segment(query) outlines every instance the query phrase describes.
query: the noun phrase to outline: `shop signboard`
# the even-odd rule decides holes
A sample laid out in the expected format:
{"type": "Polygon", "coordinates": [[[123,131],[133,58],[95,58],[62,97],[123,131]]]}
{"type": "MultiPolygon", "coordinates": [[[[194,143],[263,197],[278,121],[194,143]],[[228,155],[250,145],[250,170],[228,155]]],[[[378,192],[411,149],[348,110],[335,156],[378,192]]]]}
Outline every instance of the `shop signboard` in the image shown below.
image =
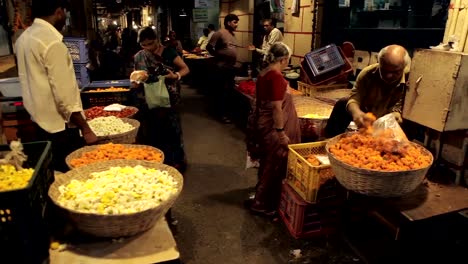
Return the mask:
{"type": "Polygon", "coordinates": [[[216,0],[193,0],[195,1],[194,3],[194,7],[197,8],[210,8],[214,7],[214,3],[212,3],[216,0]]]}
{"type": "Polygon", "coordinates": [[[208,9],[193,9],[193,22],[208,22],[208,9]]]}

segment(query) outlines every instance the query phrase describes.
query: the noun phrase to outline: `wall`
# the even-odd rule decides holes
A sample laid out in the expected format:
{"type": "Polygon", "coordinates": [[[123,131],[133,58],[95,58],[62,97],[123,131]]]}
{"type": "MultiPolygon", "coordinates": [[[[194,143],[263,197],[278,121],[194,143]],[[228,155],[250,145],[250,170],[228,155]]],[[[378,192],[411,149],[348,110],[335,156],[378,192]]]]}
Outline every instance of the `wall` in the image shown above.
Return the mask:
{"type": "Polygon", "coordinates": [[[216,25],[215,26],[216,31],[219,27],[218,25],[219,17],[219,13],[220,9],[219,2],[220,1],[212,0],[212,6],[213,7],[207,8],[208,17],[207,21],[203,22],[193,22],[192,20],[191,27],[191,38],[194,46],[196,45],[199,39],[203,34],[203,29],[208,27],[209,23],[210,24],[216,25]]]}
{"type": "MultiPolygon", "coordinates": [[[[284,42],[291,47],[292,51],[291,64],[299,64],[305,54],[312,50],[313,25],[314,0],[300,0],[300,11],[298,15],[292,15],[291,6],[294,0],[285,0],[284,42]]],[[[232,13],[238,15],[240,19],[238,28],[236,33],[236,37],[239,45],[246,46],[253,42],[253,26],[254,0],[242,1],[221,1],[219,25],[223,25],[224,18],[227,14],[232,13]]],[[[251,52],[246,49],[238,48],[238,61],[243,62],[250,62],[252,57],[251,52]]]]}
{"type": "Polygon", "coordinates": [[[291,8],[294,0],[285,0],[285,11],[284,34],[284,42],[293,49],[293,54],[291,58],[291,64],[295,65],[300,63],[305,54],[311,51],[312,47],[313,25],[313,20],[314,0],[300,0],[300,9],[299,15],[293,15],[291,8]]]}
{"type": "MultiPolygon", "coordinates": [[[[227,1],[223,0],[220,6],[219,23],[218,28],[224,28],[224,19],[227,14],[231,13],[235,14],[239,17],[239,21],[237,30],[235,33],[238,45],[244,47],[252,43],[253,39],[253,28],[254,0],[247,0],[227,1]]],[[[238,55],[237,59],[239,63],[247,62],[251,62],[252,55],[250,51],[245,48],[238,48],[238,55]]]]}

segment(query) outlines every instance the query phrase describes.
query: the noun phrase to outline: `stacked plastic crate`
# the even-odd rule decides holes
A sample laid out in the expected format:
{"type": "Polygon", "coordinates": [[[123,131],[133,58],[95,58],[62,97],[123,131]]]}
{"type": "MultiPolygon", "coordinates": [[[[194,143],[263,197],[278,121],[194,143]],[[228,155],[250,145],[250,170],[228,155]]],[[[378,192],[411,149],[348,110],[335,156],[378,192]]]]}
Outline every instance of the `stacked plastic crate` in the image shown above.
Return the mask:
{"type": "Polygon", "coordinates": [[[79,86],[82,87],[86,86],[90,82],[89,75],[86,66],[89,60],[88,55],[87,39],[83,38],[77,38],[67,37],[63,39],[63,40],[69,51],[71,55],[73,61],[75,72],[76,78],[79,86]]]}
{"type": "Polygon", "coordinates": [[[290,145],[289,149],[287,177],[283,184],[279,209],[280,216],[293,237],[298,238],[305,238],[333,233],[337,228],[340,216],[339,209],[344,200],[339,191],[339,186],[334,176],[334,174],[330,166],[326,161],[325,141],[318,142],[290,145]],[[312,155],[320,158],[320,165],[313,165],[307,159],[312,155]]]}

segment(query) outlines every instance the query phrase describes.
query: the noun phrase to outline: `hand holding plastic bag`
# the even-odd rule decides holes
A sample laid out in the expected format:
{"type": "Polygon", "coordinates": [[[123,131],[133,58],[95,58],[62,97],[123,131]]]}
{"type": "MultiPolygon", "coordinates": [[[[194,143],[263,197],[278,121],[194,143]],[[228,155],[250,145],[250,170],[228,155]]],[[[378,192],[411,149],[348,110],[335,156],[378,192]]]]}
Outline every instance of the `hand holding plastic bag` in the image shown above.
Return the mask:
{"type": "Polygon", "coordinates": [[[377,119],[373,124],[373,131],[374,129],[373,135],[376,137],[383,137],[391,139],[394,139],[400,142],[406,141],[407,142],[408,140],[405,134],[401,128],[394,114],[390,113],[377,119]]]}
{"type": "Polygon", "coordinates": [[[381,138],[383,145],[385,151],[392,152],[402,152],[404,147],[409,142],[407,137],[401,128],[393,113],[391,113],[377,119],[372,125],[373,131],[372,135],[377,138],[381,138]]]}

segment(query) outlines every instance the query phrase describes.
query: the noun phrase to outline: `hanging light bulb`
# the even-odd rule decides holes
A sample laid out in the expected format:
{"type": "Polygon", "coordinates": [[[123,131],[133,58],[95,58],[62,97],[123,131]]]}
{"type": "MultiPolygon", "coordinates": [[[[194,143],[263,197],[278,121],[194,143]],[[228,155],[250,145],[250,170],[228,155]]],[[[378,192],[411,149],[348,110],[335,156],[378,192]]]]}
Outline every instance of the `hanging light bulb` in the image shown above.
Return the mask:
{"type": "Polygon", "coordinates": [[[179,16],[183,16],[184,17],[188,15],[186,14],[184,9],[181,9],[180,14],[179,12],[179,16]]]}

